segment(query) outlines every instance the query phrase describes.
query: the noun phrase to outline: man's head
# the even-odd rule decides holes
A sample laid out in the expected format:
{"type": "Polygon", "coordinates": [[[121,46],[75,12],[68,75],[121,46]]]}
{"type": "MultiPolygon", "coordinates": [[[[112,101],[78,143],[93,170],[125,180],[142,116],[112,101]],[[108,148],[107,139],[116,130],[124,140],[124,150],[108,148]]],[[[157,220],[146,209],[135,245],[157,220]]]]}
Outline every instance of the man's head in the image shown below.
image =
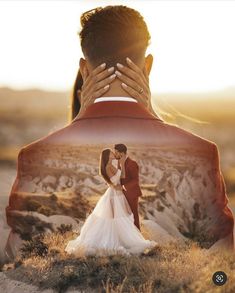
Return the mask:
{"type": "Polygon", "coordinates": [[[124,154],[125,156],[127,152],[127,148],[126,145],[122,144],[115,144],[114,149],[115,157],[116,159],[120,159],[124,154]]]}
{"type": "Polygon", "coordinates": [[[125,64],[126,57],[131,58],[142,70],[145,66],[148,72],[150,72],[152,64],[152,56],[148,55],[145,59],[145,55],[150,39],[150,35],[146,24],[143,18],[139,12],[126,6],[118,5],[114,6],[99,7],[82,14],[81,19],[81,24],[82,28],[80,32],[81,46],[85,59],[81,58],[80,61],[80,68],[87,66],[88,71],[90,71],[100,64],[105,63],[107,64],[107,68],[111,66],[116,66],[117,62],[125,64]]]}

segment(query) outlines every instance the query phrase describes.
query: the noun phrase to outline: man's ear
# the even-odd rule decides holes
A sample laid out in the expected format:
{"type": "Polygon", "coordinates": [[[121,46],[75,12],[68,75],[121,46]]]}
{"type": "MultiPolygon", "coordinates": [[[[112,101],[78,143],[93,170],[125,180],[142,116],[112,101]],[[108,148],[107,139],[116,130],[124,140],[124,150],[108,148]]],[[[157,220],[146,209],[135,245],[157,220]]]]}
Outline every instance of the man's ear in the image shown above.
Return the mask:
{"type": "Polygon", "coordinates": [[[145,67],[148,75],[150,74],[153,62],[153,56],[152,54],[148,54],[147,58],[146,56],[145,59],[145,67]]]}
{"type": "Polygon", "coordinates": [[[84,58],[80,58],[79,63],[80,70],[83,80],[85,80],[88,74],[87,62],[84,58]]]}

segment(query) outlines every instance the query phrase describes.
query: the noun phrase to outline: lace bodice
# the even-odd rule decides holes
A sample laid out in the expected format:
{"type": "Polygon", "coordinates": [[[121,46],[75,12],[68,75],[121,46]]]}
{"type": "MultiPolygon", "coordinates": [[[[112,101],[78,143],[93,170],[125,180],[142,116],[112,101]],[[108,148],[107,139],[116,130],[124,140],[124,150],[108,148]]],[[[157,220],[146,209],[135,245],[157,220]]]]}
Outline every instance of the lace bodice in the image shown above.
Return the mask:
{"type": "Polygon", "coordinates": [[[116,173],[116,174],[111,177],[110,178],[111,182],[115,185],[120,184],[120,181],[121,171],[119,168],[116,173]]]}

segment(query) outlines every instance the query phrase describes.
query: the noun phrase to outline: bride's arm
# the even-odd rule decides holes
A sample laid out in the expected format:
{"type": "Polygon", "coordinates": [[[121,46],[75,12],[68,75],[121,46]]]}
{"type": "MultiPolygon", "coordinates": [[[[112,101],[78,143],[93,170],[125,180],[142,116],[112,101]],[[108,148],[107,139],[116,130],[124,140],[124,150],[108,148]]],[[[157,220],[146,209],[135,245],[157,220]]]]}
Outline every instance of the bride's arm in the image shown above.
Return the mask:
{"type": "Polygon", "coordinates": [[[118,170],[119,169],[114,166],[112,164],[108,169],[110,173],[110,177],[115,175],[117,172],[118,170]]]}
{"type": "MultiPolygon", "coordinates": [[[[118,168],[114,167],[116,166],[111,165],[108,169],[108,173],[110,174],[107,174],[109,177],[110,178],[115,175],[118,171],[118,168]]],[[[116,189],[120,189],[121,185],[119,184],[116,185],[111,182],[110,185],[114,187],[116,189]]]]}

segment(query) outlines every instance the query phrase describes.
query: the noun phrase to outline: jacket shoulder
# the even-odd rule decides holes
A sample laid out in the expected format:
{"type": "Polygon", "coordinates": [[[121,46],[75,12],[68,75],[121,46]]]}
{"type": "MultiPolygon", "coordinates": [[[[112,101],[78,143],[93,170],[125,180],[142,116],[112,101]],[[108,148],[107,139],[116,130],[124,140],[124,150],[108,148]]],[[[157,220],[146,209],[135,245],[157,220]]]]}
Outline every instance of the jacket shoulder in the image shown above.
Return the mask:
{"type": "Polygon", "coordinates": [[[129,159],[129,165],[134,166],[138,166],[138,163],[134,160],[128,157],[129,159]]]}
{"type": "Polygon", "coordinates": [[[51,144],[58,142],[58,138],[62,138],[67,132],[71,126],[71,123],[55,131],[51,132],[44,136],[36,140],[32,141],[32,142],[21,147],[18,153],[18,158],[22,158],[20,157],[25,156],[29,153],[31,153],[31,152],[46,146],[46,145],[51,144]]]}
{"type": "Polygon", "coordinates": [[[213,152],[217,147],[216,143],[193,132],[180,127],[178,125],[167,123],[163,124],[165,125],[166,133],[170,135],[171,133],[171,139],[175,141],[177,143],[187,144],[189,146],[197,147],[205,150],[209,152],[213,152]]]}

